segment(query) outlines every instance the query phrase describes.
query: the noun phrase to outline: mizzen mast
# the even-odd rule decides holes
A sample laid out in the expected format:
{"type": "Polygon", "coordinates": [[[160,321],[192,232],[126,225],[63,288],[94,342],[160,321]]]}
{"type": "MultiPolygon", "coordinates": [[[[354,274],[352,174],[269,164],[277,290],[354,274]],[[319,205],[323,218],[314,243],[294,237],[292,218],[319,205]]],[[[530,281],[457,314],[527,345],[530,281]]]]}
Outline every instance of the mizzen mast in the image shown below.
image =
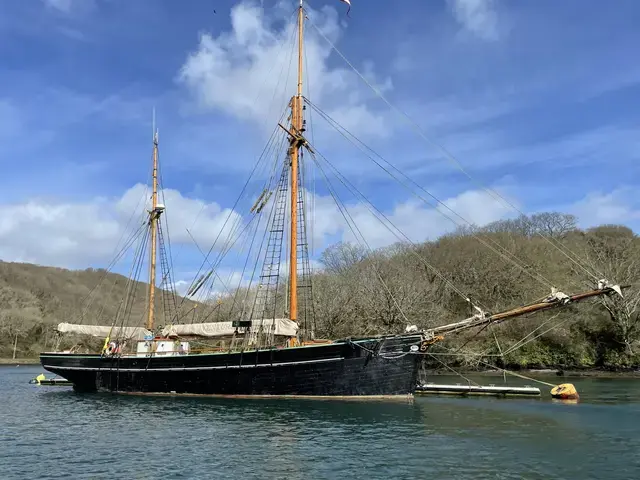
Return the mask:
{"type": "Polygon", "coordinates": [[[300,0],[298,12],[298,67],[297,94],[290,101],[291,113],[291,133],[290,144],[288,152],[291,166],[291,196],[290,203],[291,207],[290,216],[290,252],[289,299],[290,319],[297,322],[298,317],[297,306],[297,237],[298,209],[298,171],[300,150],[304,142],[302,135],[304,131],[304,126],[302,102],[303,68],[303,25],[304,17],[302,0],[300,0]]]}

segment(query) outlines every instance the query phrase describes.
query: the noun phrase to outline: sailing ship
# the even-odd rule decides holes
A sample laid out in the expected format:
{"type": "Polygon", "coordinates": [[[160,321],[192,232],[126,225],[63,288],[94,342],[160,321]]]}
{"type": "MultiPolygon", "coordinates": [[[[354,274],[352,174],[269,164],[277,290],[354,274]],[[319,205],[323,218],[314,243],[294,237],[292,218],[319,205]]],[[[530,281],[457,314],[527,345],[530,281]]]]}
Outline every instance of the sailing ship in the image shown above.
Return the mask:
{"type": "MultiPolygon", "coordinates": [[[[554,291],[548,297],[528,305],[497,313],[486,312],[476,307],[473,315],[461,321],[426,330],[410,325],[402,332],[363,337],[324,340],[316,338],[312,318],[314,311],[308,249],[302,163],[303,155],[314,155],[314,147],[306,137],[305,106],[310,103],[303,95],[303,57],[305,10],[301,0],[297,13],[298,53],[297,90],[288,103],[289,123],[277,127],[286,140],[286,156],[279,160],[280,174],[264,189],[251,209],[252,214],[266,216],[268,226],[260,281],[253,293],[251,308],[243,308],[235,320],[211,322],[187,322],[187,315],[179,313],[175,295],[171,295],[170,267],[162,234],[161,219],[165,218],[165,205],[158,200],[158,134],[154,131],[151,205],[145,220],[149,246],[149,276],[144,327],[126,325],[120,314],[108,325],[63,323],[58,325],[58,332],[105,338],[102,350],[93,354],[68,351],[45,352],[40,355],[41,364],[48,371],[66,378],[80,391],[103,391],[123,393],[163,393],[235,396],[268,396],[381,398],[412,395],[416,387],[419,368],[424,357],[444,336],[501,322],[527,314],[565,306],[592,297],[620,292],[619,287],[602,280],[595,289],[573,295],[554,291]],[[163,283],[162,295],[171,299],[164,302],[165,324],[158,325],[156,307],[157,256],[161,263],[163,283]],[[286,237],[288,254],[288,271],[283,317],[279,311],[283,242],[286,237]],[[202,343],[208,348],[195,348],[202,343]]],[[[187,294],[191,299],[215,273],[215,265],[208,273],[196,276],[187,294]]],[[[131,311],[131,304],[125,302],[120,311],[131,311]]]]}

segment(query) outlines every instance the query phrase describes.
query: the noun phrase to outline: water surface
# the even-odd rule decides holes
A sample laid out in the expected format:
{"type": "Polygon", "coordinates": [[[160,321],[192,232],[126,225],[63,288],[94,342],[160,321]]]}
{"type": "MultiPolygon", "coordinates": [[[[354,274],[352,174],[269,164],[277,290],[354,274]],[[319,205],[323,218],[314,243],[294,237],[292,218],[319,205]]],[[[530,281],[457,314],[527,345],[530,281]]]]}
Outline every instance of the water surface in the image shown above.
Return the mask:
{"type": "MultiPolygon", "coordinates": [[[[410,403],[397,403],[297,400],[269,400],[123,396],[104,394],[76,394],[71,388],[28,385],[28,380],[43,371],[40,367],[0,367],[0,479],[106,478],[133,479],[213,478],[336,479],[358,478],[375,479],[449,478],[497,479],[640,479],[640,381],[636,379],[573,379],[582,397],[578,405],[554,402],[547,396],[540,399],[421,397],[410,403]]],[[[432,380],[444,383],[461,380],[438,376],[432,380]]],[[[484,378],[482,382],[499,384],[499,380],[484,378]]]]}

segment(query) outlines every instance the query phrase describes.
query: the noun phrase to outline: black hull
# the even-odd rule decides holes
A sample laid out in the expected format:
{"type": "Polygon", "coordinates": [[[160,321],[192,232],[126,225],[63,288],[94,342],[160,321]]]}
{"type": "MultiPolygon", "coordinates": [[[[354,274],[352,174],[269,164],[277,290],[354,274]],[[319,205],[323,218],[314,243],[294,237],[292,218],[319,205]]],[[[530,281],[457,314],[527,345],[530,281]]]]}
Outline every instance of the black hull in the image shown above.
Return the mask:
{"type": "Polygon", "coordinates": [[[379,397],[414,394],[420,357],[410,351],[411,345],[419,345],[422,339],[420,335],[402,335],[300,347],[239,352],[159,357],[145,357],[125,356],[118,358],[88,355],[57,353],[44,353],[40,355],[41,364],[46,370],[64,377],[73,383],[75,389],[82,391],[106,391],[128,393],[163,393],[244,396],[379,397]]]}

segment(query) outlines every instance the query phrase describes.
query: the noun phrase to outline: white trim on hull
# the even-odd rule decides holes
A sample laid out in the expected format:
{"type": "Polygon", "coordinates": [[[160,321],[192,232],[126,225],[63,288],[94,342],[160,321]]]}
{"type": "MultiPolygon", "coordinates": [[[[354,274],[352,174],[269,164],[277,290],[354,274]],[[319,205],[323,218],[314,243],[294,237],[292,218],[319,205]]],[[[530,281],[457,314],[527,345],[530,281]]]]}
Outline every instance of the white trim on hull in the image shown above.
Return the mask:
{"type": "Polygon", "coordinates": [[[178,367],[156,368],[118,368],[117,366],[101,367],[97,368],[91,367],[56,366],[52,365],[43,365],[44,369],[94,371],[109,371],[132,372],[138,372],[142,373],[146,372],[179,371],[196,371],[217,370],[234,369],[261,368],[276,367],[307,364],[332,362],[345,360],[342,356],[338,358],[291,362],[286,362],[267,364],[256,364],[221,366],[216,366],[178,367]]]}

